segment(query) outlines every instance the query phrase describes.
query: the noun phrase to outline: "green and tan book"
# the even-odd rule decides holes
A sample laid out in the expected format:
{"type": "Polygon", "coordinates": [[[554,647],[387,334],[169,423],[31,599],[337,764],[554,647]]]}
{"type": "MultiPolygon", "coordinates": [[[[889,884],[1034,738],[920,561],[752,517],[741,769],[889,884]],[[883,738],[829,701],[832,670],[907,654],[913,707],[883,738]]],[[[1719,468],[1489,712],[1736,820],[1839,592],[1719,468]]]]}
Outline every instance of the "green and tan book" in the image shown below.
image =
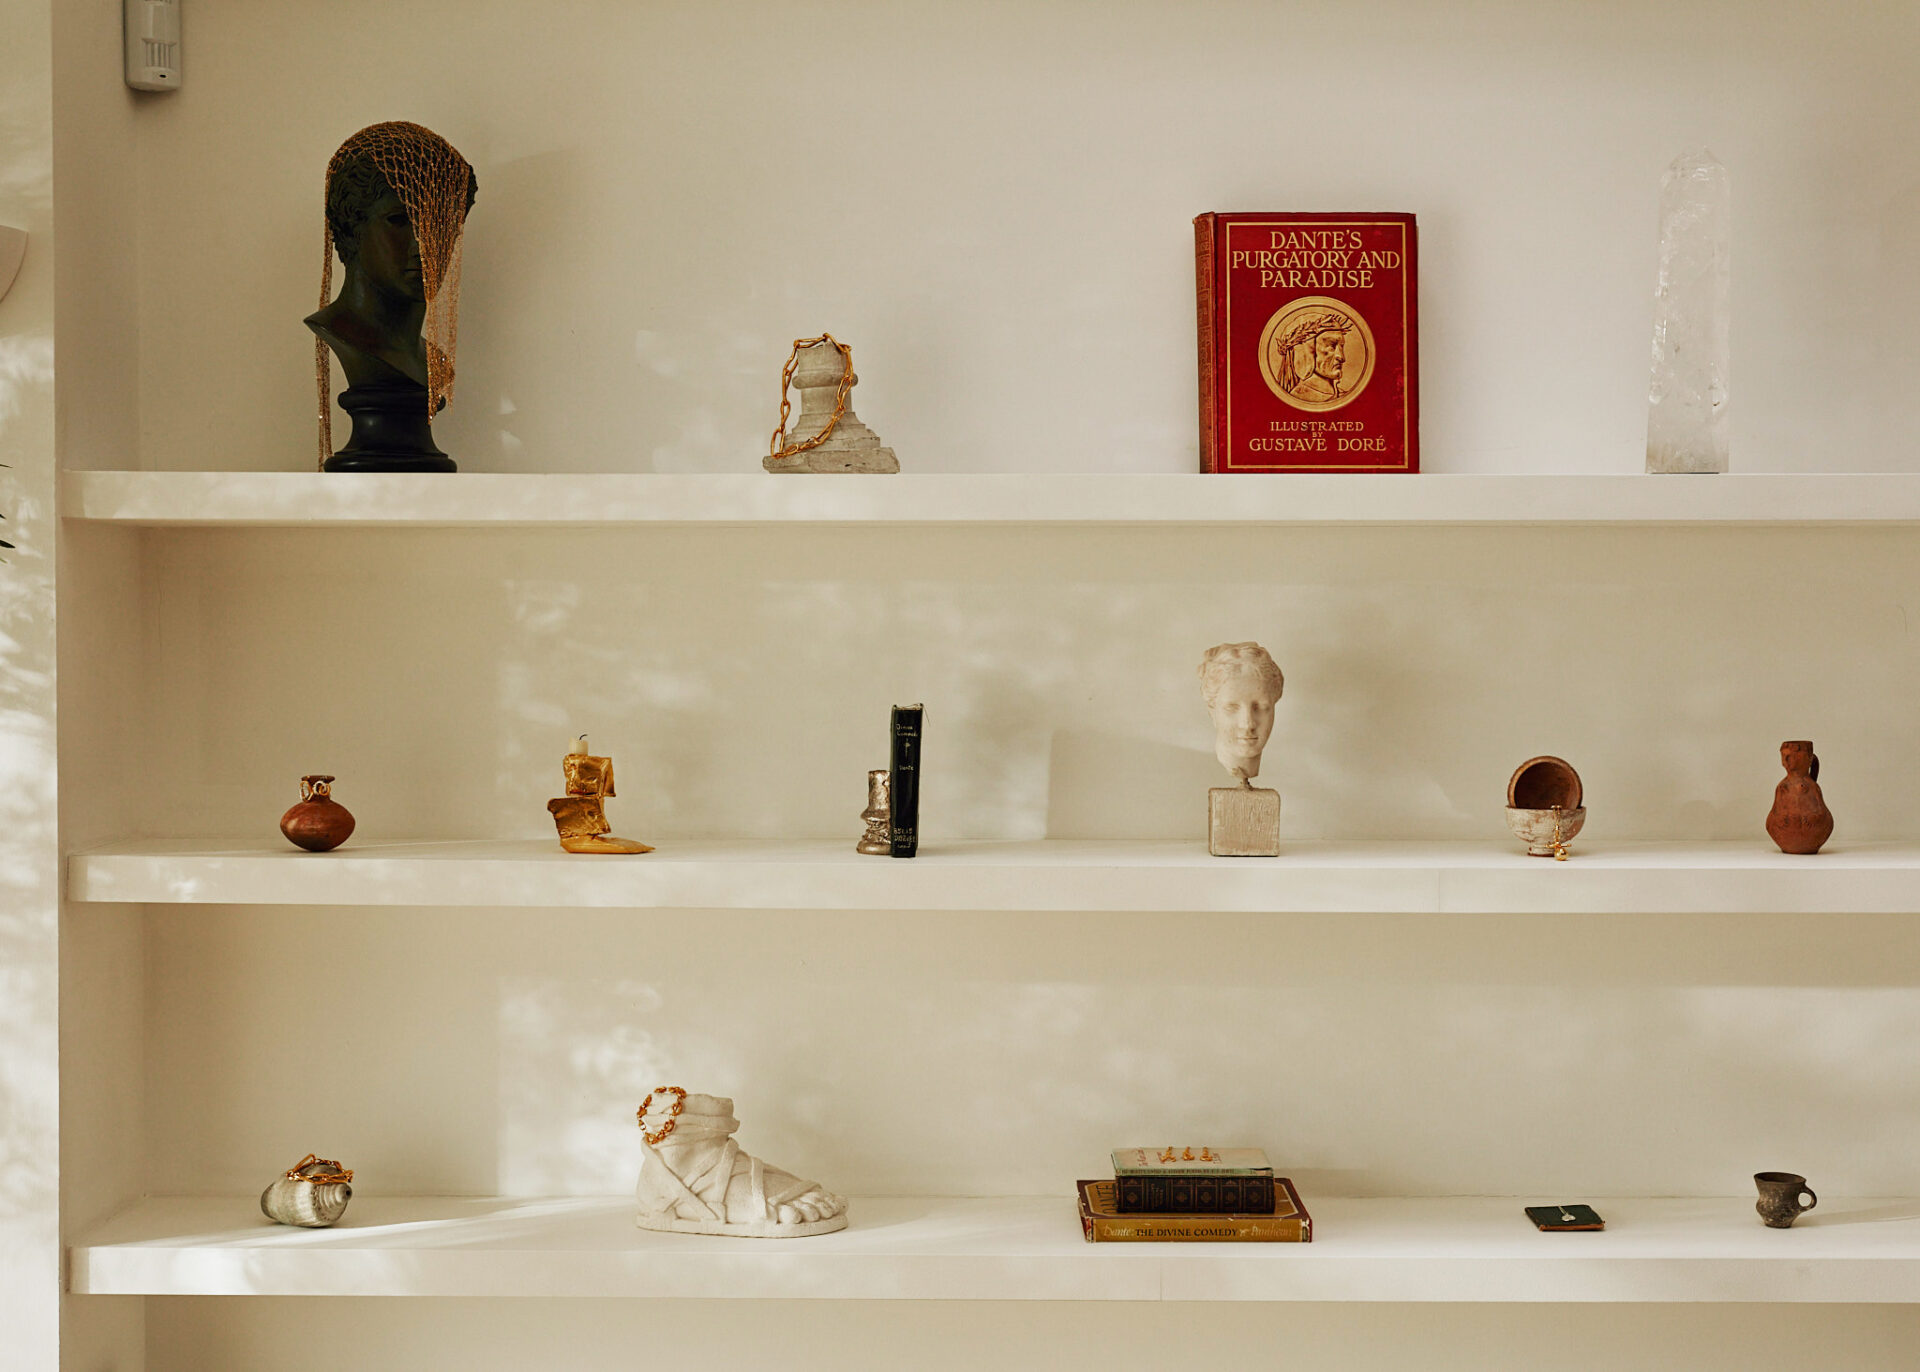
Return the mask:
{"type": "Polygon", "coordinates": [[[1115,1176],[1272,1176],[1272,1168],[1263,1150],[1252,1148],[1217,1148],[1199,1145],[1168,1146],[1114,1149],[1111,1155],[1115,1176]]]}

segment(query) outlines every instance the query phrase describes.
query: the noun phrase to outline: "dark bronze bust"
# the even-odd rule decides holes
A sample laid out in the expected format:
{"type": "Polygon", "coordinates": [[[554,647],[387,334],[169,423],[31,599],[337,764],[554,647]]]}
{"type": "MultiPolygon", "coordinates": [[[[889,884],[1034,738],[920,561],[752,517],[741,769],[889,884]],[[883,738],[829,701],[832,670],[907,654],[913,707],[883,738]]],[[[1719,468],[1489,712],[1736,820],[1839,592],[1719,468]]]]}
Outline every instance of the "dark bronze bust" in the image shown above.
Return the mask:
{"type": "Polygon", "coordinates": [[[316,336],[323,466],[328,471],[451,472],[456,464],[432,441],[431,420],[444,406],[452,389],[461,228],[478,190],[472,169],[446,141],[417,125],[391,122],[364,129],[341,146],[328,170],[326,200],[328,250],[323,277],[321,308],[304,321],[316,336]],[[338,401],[354,423],[348,444],[330,455],[328,348],[338,360],[349,384],[338,401]],[[345,270],[340,295],[330,301],[332,256],[336,249],[345,270]]]}

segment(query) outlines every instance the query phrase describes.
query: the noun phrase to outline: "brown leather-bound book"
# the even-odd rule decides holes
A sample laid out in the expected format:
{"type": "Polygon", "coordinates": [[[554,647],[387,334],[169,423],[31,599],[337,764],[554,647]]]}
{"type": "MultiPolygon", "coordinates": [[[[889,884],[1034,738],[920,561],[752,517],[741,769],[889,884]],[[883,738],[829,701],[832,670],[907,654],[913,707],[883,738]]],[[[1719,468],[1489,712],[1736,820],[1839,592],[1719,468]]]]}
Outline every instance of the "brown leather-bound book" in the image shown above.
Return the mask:
{"type": "Polygon", "coordinates": [[[1215,240],[1217,214],[1201,214],[1194,220],[1196,277],[1201,471],[1217,471],[1215,449],[1216,419],[1217,368],[1215,328],[1216,268],[1215,240]]]}
{"type": "Polygon", "coordinates": [[[1224,1214],[1122,1214],[1117,1208],[1114,1180],[1080,1180],[1078,1184],[1080,1212],[1084,1238],[1090,1242],[1145,1242],[1168,1241],[1230,1242],[1311,1242],[1313,1225],[1290,1178],[1275,1178],[1275,1208],[1272,1214],[1246,1215],[1224,1214]]]}

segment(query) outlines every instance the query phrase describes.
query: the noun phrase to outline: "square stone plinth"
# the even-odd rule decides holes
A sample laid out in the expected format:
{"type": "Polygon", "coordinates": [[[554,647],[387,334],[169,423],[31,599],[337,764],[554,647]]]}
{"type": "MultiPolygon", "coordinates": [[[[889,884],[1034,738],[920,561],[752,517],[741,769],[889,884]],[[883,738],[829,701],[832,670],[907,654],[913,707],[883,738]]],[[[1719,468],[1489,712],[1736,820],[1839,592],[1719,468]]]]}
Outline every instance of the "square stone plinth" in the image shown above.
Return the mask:
{"type": "Polygon", "coordinates": [[[1209,852],[1215,856],[1277,856],[1279,851],[1280,798],[1276,790],[1242,787],[1209,789],[1209,852]]]}

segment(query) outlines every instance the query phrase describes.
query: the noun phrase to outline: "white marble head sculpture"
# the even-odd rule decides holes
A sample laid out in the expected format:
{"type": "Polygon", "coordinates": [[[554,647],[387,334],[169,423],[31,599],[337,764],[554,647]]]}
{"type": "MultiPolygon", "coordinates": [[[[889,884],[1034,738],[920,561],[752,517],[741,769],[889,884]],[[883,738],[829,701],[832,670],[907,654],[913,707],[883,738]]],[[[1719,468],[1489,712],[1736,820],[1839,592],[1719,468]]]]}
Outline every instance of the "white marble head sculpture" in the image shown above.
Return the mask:
{"type": "Polygon", "coordinates": [[[1216,731],[1216,758],[1242,785],[1259,773],[1262,752],[1270,737],[1274,721],[1274,709],[1284,690],[1284,675],[1264,648],[1255,642],[1221,644],[1206,651],[1199,668],[1202,692],[1216,731]]]}

